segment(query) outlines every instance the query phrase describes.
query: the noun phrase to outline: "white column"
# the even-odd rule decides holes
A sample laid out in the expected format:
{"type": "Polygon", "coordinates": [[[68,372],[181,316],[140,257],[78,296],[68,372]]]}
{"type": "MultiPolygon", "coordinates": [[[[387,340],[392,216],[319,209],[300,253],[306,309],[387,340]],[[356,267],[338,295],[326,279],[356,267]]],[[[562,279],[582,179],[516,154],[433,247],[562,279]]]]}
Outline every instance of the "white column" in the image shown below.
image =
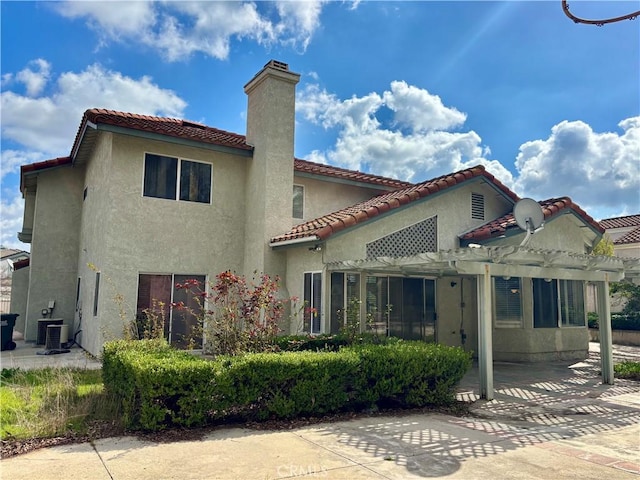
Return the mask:
{"type": "Polygon", "coordinates": [[[597,282],[597,305],[599,326],[600,348],[602,379],[603,384],[614,385],[614,376],[612,346],[612,338],[609,289],[609,279],[608,274],[605,274],[605,281],[601,282],[597,282]]]}
{"type": "Polygon", "coordinates": [[[477,277],[478,317],[478,341],[479,351],[478,356],[480,384],[480,397],[489,400],[494,399],[493,380],[492,330],[492,290],[490,270],[489,264],[484,264],[484,274],[477,277]]]}

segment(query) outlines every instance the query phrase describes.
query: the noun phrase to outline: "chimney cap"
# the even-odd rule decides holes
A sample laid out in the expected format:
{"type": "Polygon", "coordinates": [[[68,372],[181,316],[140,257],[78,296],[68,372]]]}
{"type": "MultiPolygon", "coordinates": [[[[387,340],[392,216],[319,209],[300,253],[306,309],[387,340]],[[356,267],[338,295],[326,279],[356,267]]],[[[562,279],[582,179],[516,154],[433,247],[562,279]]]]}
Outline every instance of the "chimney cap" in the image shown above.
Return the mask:
{"type": "Polygon", "coordinates": [[[264,68],[270,67],[285,71],[289,71],[289,67],[288,64],[277,60],[272,59],[266,64],[265,64],[264,68]]]}

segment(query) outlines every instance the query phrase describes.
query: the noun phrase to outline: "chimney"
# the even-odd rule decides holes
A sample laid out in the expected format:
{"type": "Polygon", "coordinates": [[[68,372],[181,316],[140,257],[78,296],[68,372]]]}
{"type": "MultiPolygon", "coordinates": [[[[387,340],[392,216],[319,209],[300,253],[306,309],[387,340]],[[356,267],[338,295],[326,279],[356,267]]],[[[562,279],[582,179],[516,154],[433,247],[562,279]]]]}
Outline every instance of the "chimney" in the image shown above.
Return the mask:
{"type": "Polygon", "coordinates": [[[255,271],[283,277],[285,272],[285,259],[283,253],[273,252],[269,245],[269,239],[292,228],[292,199],[294,160],[295,88],[301,75],[290,71],[287,64],[276,60],[271,60],[245,85],[244,90],[248,97],[246,138],[248,143],[254,147],[253,157],[248,167],[245,200],[246,204],[245,229],[245,274],[250,275],[255,271]]]}

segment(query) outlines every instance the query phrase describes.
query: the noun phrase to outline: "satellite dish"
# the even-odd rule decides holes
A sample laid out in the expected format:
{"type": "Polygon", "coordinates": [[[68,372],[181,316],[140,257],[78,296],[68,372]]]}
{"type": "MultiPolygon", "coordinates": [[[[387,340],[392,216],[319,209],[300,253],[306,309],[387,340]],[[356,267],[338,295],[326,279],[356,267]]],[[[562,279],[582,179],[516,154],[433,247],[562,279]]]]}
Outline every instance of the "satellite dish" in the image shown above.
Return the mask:
{"type": "Polygon", "coordinates": [[[526,231],[526,237],[519,246],[523,246],[528,242],[533,234],[543,227],[544,221],[544,214],[539,203],[532,199],[528,198],[524,198],[517,202],[514,207],[513,214],[517,224],[522,230],[526,231]]]}
{"type": "Polygon", "coordinates": [[[528,198],[523,198],[515,204],[513,212],[516,222],[521,229],[532,233],[542,225],[544,221],[544,214],[539,203],[532,199],[528,198]]]}

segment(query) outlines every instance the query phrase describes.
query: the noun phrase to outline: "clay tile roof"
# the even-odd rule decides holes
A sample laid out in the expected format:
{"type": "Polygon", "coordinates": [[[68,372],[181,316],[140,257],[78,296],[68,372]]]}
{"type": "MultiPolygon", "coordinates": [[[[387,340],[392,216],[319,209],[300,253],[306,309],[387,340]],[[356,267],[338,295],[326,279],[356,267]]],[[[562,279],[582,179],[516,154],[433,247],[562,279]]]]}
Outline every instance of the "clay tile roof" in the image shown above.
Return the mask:
{"type": "Polygon", "coordinates": [[[629,232],[618,238],[613,242],[615,245],[619,245],[636,243],[640,243],[640,226],[639,226],[629,232]]]}
{"type": "Polygon", "coordinates": [[[640,226],[640,214],[634,214],[636,215],[623,216],[600,220],[600,224],[603,228],[608,229],[629,227],[640,226]]]}
{"type": "Polygon", "coordinates": [[[27,173],[46,169],[66,165],[72,164],[71,157],[59,157],[52,159],[43,161],[30,164],[22,165],[20,168],[21,173],[20,176],[20,190],[22,193],[23,189],[24,175],[27,173]]]}
{"type": "Polygon", "coordinates": [[[324,240],[339,231],[367,221],[381,214],[425,197],[476,177],[484,177],[516,202],[519,198],[515,194],[485,170],[483,166],[476,167],[445,175],[420,183],[379,195],[368,200],[327,215],[299,224],[285,234],[275,237],[271,240],[272,244],[296,240],[324,240]]]}
{"type": "MultiPolygon", "coordinates": [[[[504,235],[508,229],[518,228],[515,218],[512,213],[508,213],[477,228],[459,237],[463,240],[470,241],[480,241],[498,237],[504,235]]],[[[604,229],[590,216],[581,208],[568,197],[554,198],[538,202],[543,210],[545,221],[568,209],[573,210],[576,214],[582,218],[598,232],[604,233],[604,229]]]]}
{"type": "Polygon", "coordinates": [[[407,182],[365,173],[332,166],[324,164],[321,164],[295,158],[294,161],[294,170],[297,172],[324,176],[357,182],[361,182],[388,187],[394,188],[394,189],[407,187],[413,184],[407,182]]]}
{"type": "MultiPolygon", "coordinates": [[[[84,114],[71,151],[75,152],[82,139],[82,135],[87,122],[95,124],[103,124],[186,139],[211,144],[251,151],[253,147],[246,143],[246,136],[210,127],[201,123],[185,120],[136,114],[102,109],[88,109],[84,114]]],[[[411,183],[331,166],[295,159],[293,167],[296,171],[388,187],[395,188],[400,188],[411,185],[411,183]]]]}
{"type": "Polygon", "coordinates": [[[87,122],[95,124],[104,124],[136,130],[176,137],[211,144],[248,150],[252,150],[251,146],[247,144],[245,136],[206,126],[200,123],[184,120],[136,114],[103,109],[90,109],[85,112],[71,151],[75,151],[82,137],[82,133],[87,122]]]}

